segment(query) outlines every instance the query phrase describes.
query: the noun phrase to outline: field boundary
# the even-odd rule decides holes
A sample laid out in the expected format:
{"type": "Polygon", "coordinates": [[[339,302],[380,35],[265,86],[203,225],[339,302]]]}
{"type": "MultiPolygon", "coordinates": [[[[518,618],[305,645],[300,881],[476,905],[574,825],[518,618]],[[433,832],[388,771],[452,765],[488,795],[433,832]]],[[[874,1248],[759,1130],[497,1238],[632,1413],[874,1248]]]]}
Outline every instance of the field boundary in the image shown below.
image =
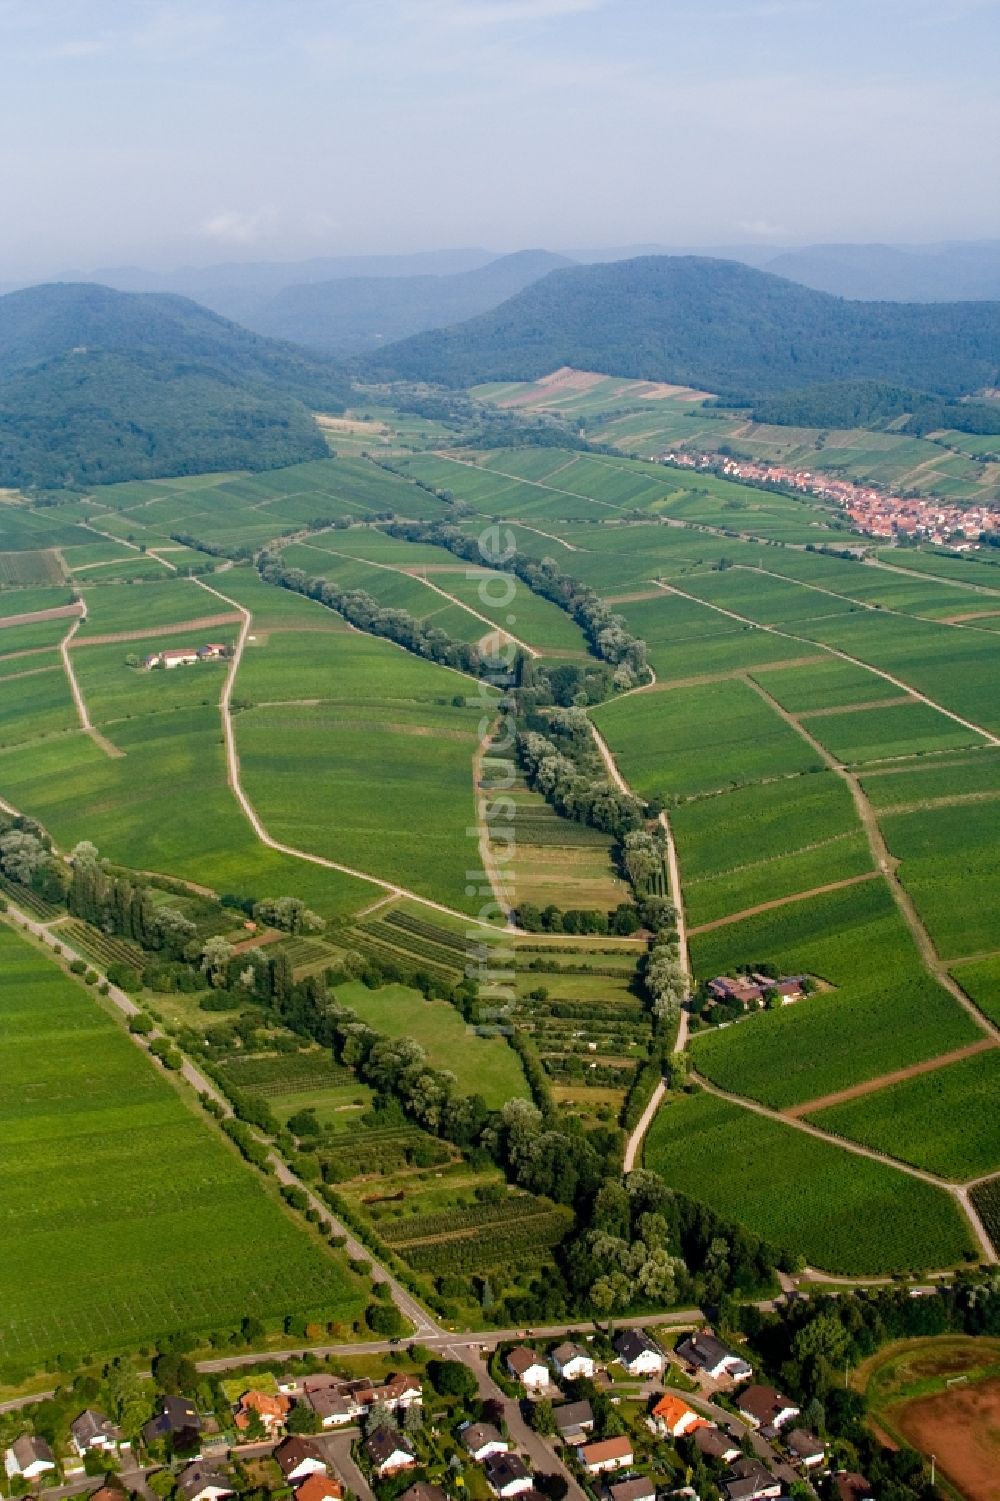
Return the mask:
{"type": "Polygon", "coordinates": [[[979,1041],[929,1059],[918,1062],[835,1092],[786,1108],[784,1114],[791,1118],[798,1118],[863,1097],[915,1077],[936,1071],[995,1048],[1000,1044],[989,1038],[984,1038],[979,1041]]]}

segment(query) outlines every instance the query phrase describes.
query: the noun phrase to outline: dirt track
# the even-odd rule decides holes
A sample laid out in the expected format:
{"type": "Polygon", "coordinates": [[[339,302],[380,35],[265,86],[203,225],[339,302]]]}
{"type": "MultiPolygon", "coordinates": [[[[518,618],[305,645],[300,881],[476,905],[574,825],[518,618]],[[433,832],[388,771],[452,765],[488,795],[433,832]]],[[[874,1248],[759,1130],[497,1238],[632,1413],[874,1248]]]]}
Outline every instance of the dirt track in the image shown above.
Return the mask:
{"type": "Polygon", "coordinates": [[[784,897],[772,899],[743,910],[691,928],[691,934],[698,934],[739,922],[763,912],[781,907],[878,878],[879,871],[870,871],[852,877],[829,883],[784,897]]]}
{"type": "Polygon", "coordinates": [[[172,625],[168,625],[126,632],[93,635],[82,639],[75,639],[71,645],[74,650],[89,646],[109,644],[196,632],[216,626],[239,623],[242,617],[238,613],[231,612],[195,618],[172,625]]]}
{"type": "Polygon", "coordinates": [[[906,1080],[956,1063],[998,1046],[993,1039],[986,1038],[953,1051],[906,1067],[827,1095],[787,1108],[784,1113],[792,1118],[800,1118],[813,1113],[866,1095],[906,1080]]]}
{"type": "Polygon", "coordinates": [[[0,629],[27,624],[38,623],[75,616],[82,616],[83,610],[81,601],[77,601],[71,604],[39,611],[0,617],[0,629]]]}

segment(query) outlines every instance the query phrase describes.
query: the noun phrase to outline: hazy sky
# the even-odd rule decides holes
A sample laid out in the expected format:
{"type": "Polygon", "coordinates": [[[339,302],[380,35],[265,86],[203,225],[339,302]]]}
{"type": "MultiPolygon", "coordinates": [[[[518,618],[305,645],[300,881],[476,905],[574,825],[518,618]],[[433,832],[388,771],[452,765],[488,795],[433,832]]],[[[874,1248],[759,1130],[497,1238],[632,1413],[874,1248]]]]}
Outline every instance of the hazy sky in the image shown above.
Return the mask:
{"type": "Polygon", "coordinates": [[[0,279],[129,262],[154,265],[478,245],[496,248],[848,240],[917,240],[1000,237],[1000,0],[172,0],[0,0],[0,184],[3,196],[0,279]]]}

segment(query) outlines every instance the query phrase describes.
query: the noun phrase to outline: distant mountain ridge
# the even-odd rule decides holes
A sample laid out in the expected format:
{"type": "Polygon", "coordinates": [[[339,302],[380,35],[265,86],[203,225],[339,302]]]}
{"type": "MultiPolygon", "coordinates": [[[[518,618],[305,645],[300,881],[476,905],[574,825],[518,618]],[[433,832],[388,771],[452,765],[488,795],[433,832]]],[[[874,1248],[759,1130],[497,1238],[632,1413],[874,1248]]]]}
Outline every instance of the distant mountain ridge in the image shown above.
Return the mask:
{"type": "Polygon", "coordinates": [[[247,324],[257,331],[332,354],[352,354],[429,329],[462,321],[496,306],[552,270],[573,264],[568,258],[542,250],[527,250],[493,260],[484,266],[456,273],[412,276],[347,278],[289,286],[247,318],[247,324]]]}
{"type": "Polygon", "coordinates": [[[741,400],[842,380],[876,380],[952,397],[996,384],[1000,365],[1000,302],[904,304],[846,301],[738,263],[690,257],[645,257],[629,261],[578,266],[554,271],[491,311],[453,327],[420,334],[357,362],[368,376],[430,381],[458,387],[493,380],[535,379],[564,364],[626,377],[682,383],[741,400]]]}
{"type": "Polygon", "coordinates": [[[309,410],[342,411],[350,388],[340,370],[323,358],[251,333],[186,299],[171,295],[123,293],[91,284],[51,284],[0,296],[0,483],[10,485],[94,484],[133,478],[235,468],[262,469],[326,454],[326,447],[309,410]]]}

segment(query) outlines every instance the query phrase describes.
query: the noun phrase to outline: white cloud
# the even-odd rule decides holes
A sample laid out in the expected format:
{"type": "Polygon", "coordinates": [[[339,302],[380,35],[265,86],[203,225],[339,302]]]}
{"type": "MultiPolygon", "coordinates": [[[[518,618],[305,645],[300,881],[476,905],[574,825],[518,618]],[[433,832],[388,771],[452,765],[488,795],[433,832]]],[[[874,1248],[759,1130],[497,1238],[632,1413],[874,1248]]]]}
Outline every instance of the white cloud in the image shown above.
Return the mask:
{"type": "Polygon", "coordinates": [[[462,27],[473,28],[497,26],[514,23],[539,23],[591,12],[603,7],[605,0],[428,0],[413,0],[412,9],[432,22],[458,28],[462,27]]]}
{"type": "Polygon", "coordinates": [[[242,245],[250,245],[257,241],[274,220],[274,211],[268,207],[252,211],[221,210],[208,218],[201,226],[201,233],[206,237],[218,242],[242,245]]]}

